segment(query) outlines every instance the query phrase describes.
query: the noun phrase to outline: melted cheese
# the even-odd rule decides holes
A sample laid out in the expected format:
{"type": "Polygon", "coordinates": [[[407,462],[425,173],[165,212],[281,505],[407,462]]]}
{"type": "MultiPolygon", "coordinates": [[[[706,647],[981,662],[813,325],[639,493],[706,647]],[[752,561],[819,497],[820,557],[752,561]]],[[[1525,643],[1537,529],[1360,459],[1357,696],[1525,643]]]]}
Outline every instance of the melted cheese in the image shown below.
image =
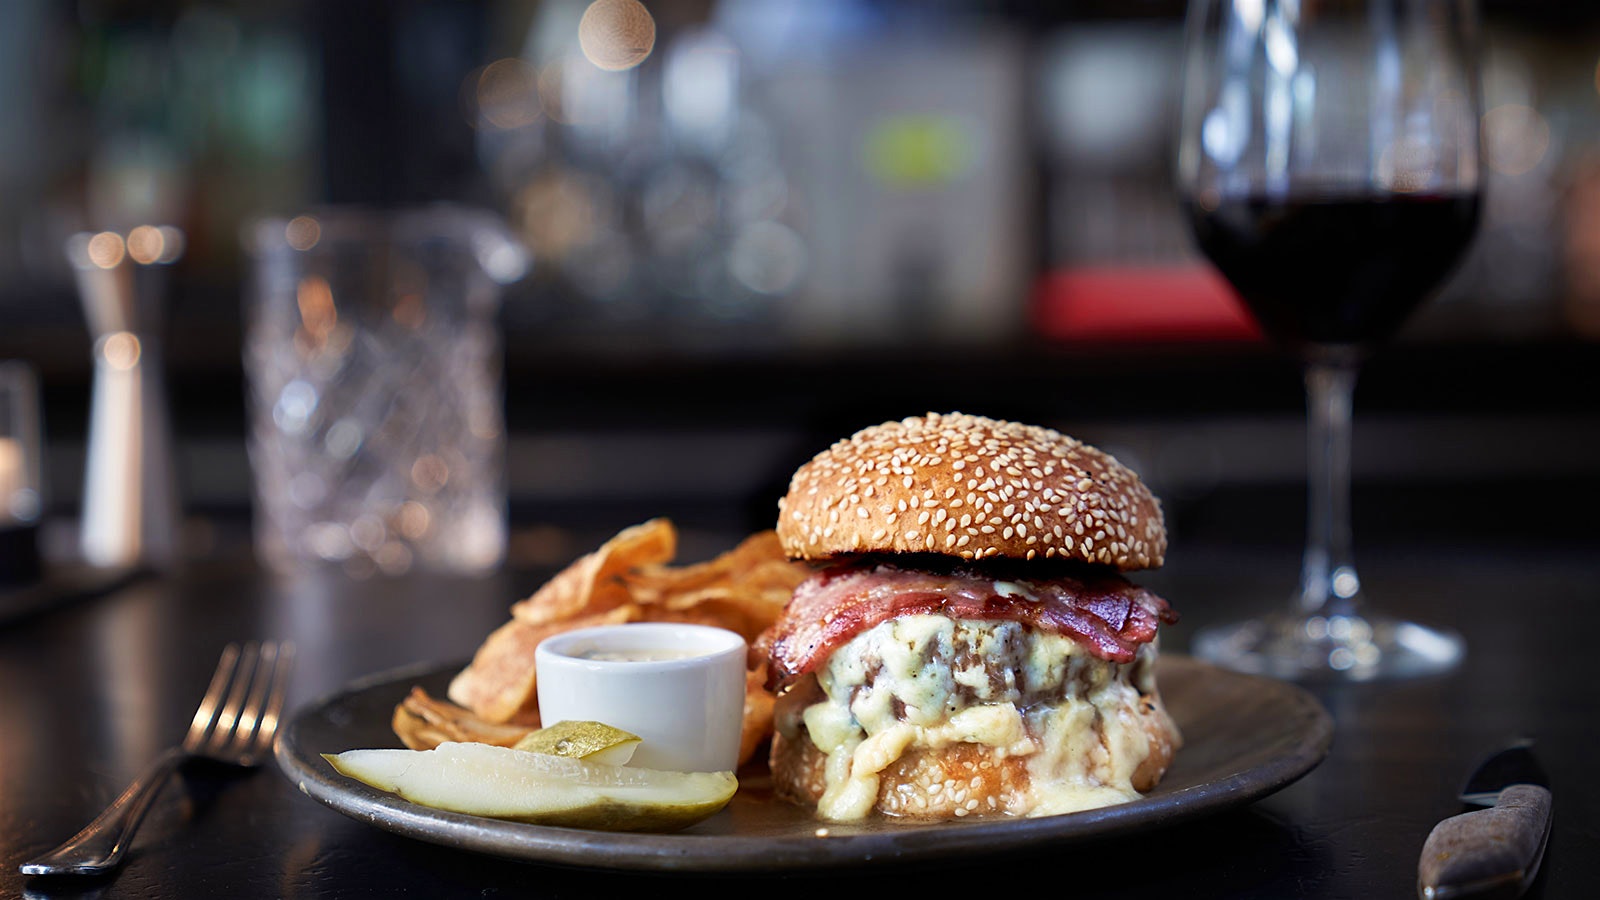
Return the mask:
{"type": "MultiPolygon", "coordinates": [[[[1138,798],[1130,778],[1149,753],[1149,738],[1134,714],[1142,688],[1148,691],[1149,665],[1117,665],[1091,656],[1069,637],[1040,633],[1007,621],[957,621],[933,614],[893,618],[863,633],[834,653],[818,674],[818,684],[830,699],[807,706],[802,717],[812,742],[827,755],[826,788],[817,808],[822,816],[839,821],[861,819],[876,805],[880,773],[911,749],[937,749],[965,741],[993,747],[999,756],[1027,756],[1033,803],[1023,815],[1048,815],[1104,806],[1138,798]]],[[[1140,649],[1146,663],[1154,658],[1154,644],[1140,649]]]]}
{"type": "Polygon", "coordinates": [[[994,587],[997,594],[1003,597],[1017,596],[1030,601],[1037,602],[1039,598],[1032,591],[1018,583],[1006,581],[994,581],[994,587]]]}

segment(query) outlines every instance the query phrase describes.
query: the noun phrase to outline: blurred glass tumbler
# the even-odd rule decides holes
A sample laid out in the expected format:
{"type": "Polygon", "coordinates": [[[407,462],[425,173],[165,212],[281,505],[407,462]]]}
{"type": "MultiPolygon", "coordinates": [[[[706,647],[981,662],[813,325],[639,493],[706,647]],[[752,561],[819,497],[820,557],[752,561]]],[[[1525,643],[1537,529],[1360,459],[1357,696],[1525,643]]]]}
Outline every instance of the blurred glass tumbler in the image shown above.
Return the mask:
{"type": "Polygon", "coordinates": [[[459,207],[431,207],[390,211],[331,209],[254,223],[245,237],[255,265],[246,312],[245,361],[250,403],[249,454],[255,482],[255,544],[263,563],[283,572],[323,563],[342,564],[351,574],[400,573],[413,568],[469,574],[488,572],[503,562],[506,542],[500,343],[496,322],[503,286],[526,273],[527,255],[491,213],[459,207]]]}
{"type": "Polygon", "coordinates": [[[40,468],[41,442],[37,379],[31,367],[20,361],[0,361],[0,588],[35,581],[41,573],[37,533],[42,510],[40,468]]]}

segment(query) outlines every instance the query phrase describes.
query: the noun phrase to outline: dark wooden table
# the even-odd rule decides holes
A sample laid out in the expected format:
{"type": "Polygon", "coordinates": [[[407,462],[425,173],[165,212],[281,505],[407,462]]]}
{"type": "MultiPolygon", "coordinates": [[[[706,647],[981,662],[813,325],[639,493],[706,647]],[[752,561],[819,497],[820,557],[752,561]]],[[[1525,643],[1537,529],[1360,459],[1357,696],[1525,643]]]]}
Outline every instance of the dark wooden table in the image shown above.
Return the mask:
{"type": "MultiPolygon", "coordinates": [[[[1021,877],[1070,896],[1326,898],[1413,897],[1417,855],[1434,821],[1461,811],[1454,792],[1476,760],[1519,734],[1533,737],[1555,784],[1555,825],[1544,869],[1531,897],[1588,897],[1600,880],[1600,780],[1590,771],[1600,733],[1600,684],[1594,676],[1594,636],[1600,629],[1600,556],[1590,547],[1538,551],[1503,545],[1367,552],[1365,584],[1388,610],[1458,627],[1469,641],[1469,657],[1456,673],[1427,681],[1316,690],[1337,723],[1331,753],[1314,772],[1272,797],[1210,818],[1110,840],[912,866],[883,862],[850,869],[754,878],[619,873],[503,861],[402,838],[339,814],[298,793],[273,767],[239,779],[177,781],[162,795],[123,870],[91,882],[23,878],[18,864],[70,835],[100,810],[160,749],[181,735],[221,647],[231,639],[292,638],[300,648],[291,705],[307,704],[356,678],[401,665],[465,658],[548,571],[533,566],[474,581],[421,576],[399,580],[277,579],[260,572],[241,554],[191,564],[184,570],[0,625],[0,896],[137,898],[290,897],[600,897],[627,891],[709,888],[724,897],[806,896],[829,890],[926,896],[1001,891],[1021,877]]],[[[1281,601],[1296,564],[1293,554],[1191,546],[1175,548],[1167,568],[1141,579],[1169,599],[1185,617],[1165,638],[1168,652],[1182,652],[1192,627],[1281,601]]]]}

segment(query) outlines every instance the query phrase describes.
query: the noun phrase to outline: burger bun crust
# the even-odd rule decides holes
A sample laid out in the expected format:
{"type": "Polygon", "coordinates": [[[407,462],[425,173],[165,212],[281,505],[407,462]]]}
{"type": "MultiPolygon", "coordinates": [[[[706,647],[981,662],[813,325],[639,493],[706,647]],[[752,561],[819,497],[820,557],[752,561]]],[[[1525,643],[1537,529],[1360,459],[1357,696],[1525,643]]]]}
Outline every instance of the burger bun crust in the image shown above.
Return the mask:
{"type": "Polygon", "coordinates": [[[1160,503],[1136,473],[1108,453],[1052,429],[958,413],[932,413],[868,427],[834,444],[797,469],[779,506],[777,536],[789,557],[813,562],[866,553],[935,553],[968,559],[1071,560],[1128,571],[1156,568],[1163,564],[1168,540],[1160,503]]]}

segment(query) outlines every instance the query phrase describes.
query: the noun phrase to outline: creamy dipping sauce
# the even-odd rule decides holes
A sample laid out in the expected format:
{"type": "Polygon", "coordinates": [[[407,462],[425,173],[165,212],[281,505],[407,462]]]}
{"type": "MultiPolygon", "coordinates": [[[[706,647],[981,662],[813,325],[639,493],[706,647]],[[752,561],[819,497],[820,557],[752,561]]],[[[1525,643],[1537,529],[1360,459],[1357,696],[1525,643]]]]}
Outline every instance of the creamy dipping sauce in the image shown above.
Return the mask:
{"type": "Polygon", "coordinates": [[[678,648],[647,648],[599,649],[591,649],[578,654],[578,658],[599,661],[632,662],[645,662],[683,659],[701,655],[700,651],[678,648]]]}

